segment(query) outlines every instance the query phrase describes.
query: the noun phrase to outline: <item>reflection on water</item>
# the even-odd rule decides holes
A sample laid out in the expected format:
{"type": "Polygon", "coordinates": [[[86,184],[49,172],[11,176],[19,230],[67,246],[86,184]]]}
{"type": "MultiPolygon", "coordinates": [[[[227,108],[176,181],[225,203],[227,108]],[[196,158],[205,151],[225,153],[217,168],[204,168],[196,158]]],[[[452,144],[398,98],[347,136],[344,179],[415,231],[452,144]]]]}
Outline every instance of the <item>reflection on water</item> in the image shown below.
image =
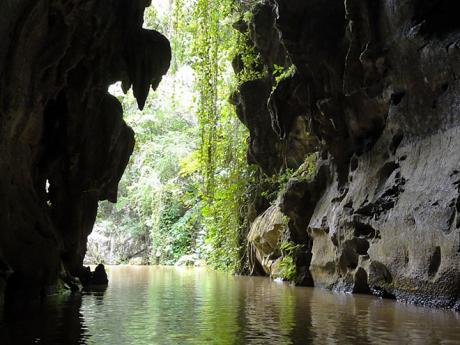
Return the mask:
{"type": "Polygon", "coordinates": [[[93,292],[80,295],[54,296],[35,306],[18,306],[8,312],[7,322],[0,325],[0,344],[149,344],[201,344],[371,344],[460,344],[460,314],[448,311],[426,309],[373,298],[369,296],[352,296],[332,293],[317,289],[295,287],[261,278],[235,277],[202,269],[183,269],[171,267],[109,267],[110,286],[106,291],[93,292]]]}

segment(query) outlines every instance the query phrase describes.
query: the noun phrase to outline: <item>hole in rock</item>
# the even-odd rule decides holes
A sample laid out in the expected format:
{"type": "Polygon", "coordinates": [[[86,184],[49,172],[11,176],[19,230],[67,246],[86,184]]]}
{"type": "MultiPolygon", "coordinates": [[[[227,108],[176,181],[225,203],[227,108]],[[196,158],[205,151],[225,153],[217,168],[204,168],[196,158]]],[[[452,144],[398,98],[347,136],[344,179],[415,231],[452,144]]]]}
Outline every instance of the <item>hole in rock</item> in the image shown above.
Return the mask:
{"type": "Polygon", "coordinates": [[[391,104],[396,106],[397,105],[401,102],[404,97],[406,93],[404,92],[396,92],[398,93],[394,93],[390,96],[390,100],[391,104]]]}
{"type": "Polygon", "coordinates": [[[384,164],[384,166],[380,169],[379,174],[378,186],[377,189],[379,190],[384,186],[386,182],[395,170],[399,168],[399,164],[395,162],[388,162],[384,164]]]}
{"type": "Polygon", "coordinates": [[[358,264],[358,256],[356,252],[353,248],[344,248],[340,257],[339,261],[340,267],[342,272],[345,273],[350,269],[352,270],[356,268],[358,264]]]}
{"type": "Polygon", "coordinates": [[[355,222],[354,227],[355,225],[355,229],[354,234],[357,237],[361,237],[365,238],[370,239],[374,238],[376,236],[376,232],[374,228],[370,225],[359,222],[355,222]]]}
{"type": "Polygon", "coordinates": [[[404,264],[407,266],[410,260],[409,257],[409,253],[407,249],[405,250],[404,251],[404,264]]]}
{"type": "Polygon", "coordinates": [[[392,283],[393,279],[391,274],[385,265],[380,262],[376,261],[372,261],[372,262],[369,267],[369,284],[373,286],[384,286],[392,283]]]}
{"type": "Polygon", "coordinates": [[[458,197],[456,203],[455,211],[456,211],[455,215],[456,219],[456,223],[455,225],[457,229],[460,228],[460,197],[458,197]]]}
{"type": "Polygon", "coordinates": [[[398,131],[393,137],[390,146],[390,151],[391,151],[393,155],[395,154],[397,149],[401,143],[404,137],[402,131],[398,131]]]}
{"type": "Polygon", "coordinates": [[[353,172],[357,169],[358,165],[358,161],[357,157],[353,156],[350,161],[350,171],[353,172]]]}
{"type": "Polygon", "coordinates": [[[436,246],[435,249],[430,258],[428,270],[428,274],[431,278],[432,277],[436,274],[439,269],[441,262],[441,248],[438,246],[436,246]]]}
{"type": "Polygon", "coordinates": [[[356,252],[360,255],[367,255],[370,245],[368,241],[364,239],[359,238],[355,238],[357,239],[354,239],[356,248],[356,252]]]}

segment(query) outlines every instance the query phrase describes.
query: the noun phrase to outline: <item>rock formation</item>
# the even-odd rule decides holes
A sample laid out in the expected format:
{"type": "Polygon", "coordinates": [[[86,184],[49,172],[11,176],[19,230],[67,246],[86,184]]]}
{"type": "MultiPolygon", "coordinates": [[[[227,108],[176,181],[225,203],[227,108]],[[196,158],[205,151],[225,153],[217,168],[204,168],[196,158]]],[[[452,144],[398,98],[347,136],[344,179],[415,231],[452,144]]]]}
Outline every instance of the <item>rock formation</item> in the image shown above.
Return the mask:
{"type": "Polygon", "coordinates": [[[286,229],[287,223],[282,212],[281,213],[278,203],[268,208],[268,209],[253,221],[251,229],[248,235],[248,242],[253,245],[255,249],[255,258],[261,265],[265,273],[272,276],[276,275],[275,268],[277,260],[281,258],[281,252],[279,247],[279,243],[286,229]]]}
{"type": "Polygon", "coordinates": [[[130,264],[149,264],[152,249],[149,245],[151,241],[147,236],[133,236],[126,232],[120,231],[116,233],[109,232],[106,227],[100,225],[96,222],[91,233],[88,237],[87,242],[87,247],[84,264],[93,265],[103,262],[108,265],[116,265],[128,262],[130,264]]]}
{"type": "Polygon", "coordinates": [[[294,169],[305,154],[317,150],[319,158],[315,174],[308,180],[294,179],[289,182],[281,196],[281,209],[289,218],[289,231],[312,242],[309,269],[314,285],[350,292],[367,292],[432,306],[460,309],[460,68],[460,23],[456,17],[460,6],[457,1],[394,0],[360,1],[352,0],[268,0],[256,5],[253,18],[248,25],[255,48],[263,57],[269,73],[274,60],[266,57],[278,56],[282,46],[297,72],[276,85],[268,73],[268,91],[247,94],[248,83],[242,85],[237,106],[239,116],[251,132],[249,155],[267,173],[278,171],[287,160],[294,169]],[[287,143],[292,135],[299,143],[283,153],[279,148],[281,142],[287,143]],[[304,124],[307,133],[300,136],[295,134],[299,123],[304,124]],[[260,26],[259,19],[262,12],[267,18],[260,26]],[[246,104],[260,104],[256,111],[246,104]],[[319,149],[314,147],[312,135],[319,143],[319,149]],[[269,46],[263,43],[279,40],[269,46]]]}
{"type": "Polygon", "coordinates": [[[65,271],[76,277],[80,274],[86,249],[86,238],[93,228],[99,200],[116,201],[118,182],[125,168],[134,145],[133,131],[123,121],[121,104],[107,92],[108,86],[122,80],[124,90],[132,87],[141,109],[151,86],[154,90],[169,67],[171,53],[168,40],[158,32],[142,29],[144,9],[150,1],[142,0],[37,0],[7,0],[0,2],[0,81],[0,242],[0,301],[5,290],[6,295],[37,295],[54,291],[58,286],[58,277],[65,271]]]}

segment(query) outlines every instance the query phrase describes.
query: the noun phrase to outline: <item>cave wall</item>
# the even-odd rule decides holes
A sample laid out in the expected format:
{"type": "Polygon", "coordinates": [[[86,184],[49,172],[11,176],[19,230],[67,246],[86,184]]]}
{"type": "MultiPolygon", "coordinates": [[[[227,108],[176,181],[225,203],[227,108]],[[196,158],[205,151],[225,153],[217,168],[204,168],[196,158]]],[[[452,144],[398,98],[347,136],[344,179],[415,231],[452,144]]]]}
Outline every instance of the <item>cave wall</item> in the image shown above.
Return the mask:
{"type": "Polygon", "coordinates": [[[124,91],[132,87],[141,109],[144,105],[150,87],[156,88],[169,67],[171,53],[168,40],[158,32],[142,29],[144,8],[150,4],[145,0],[8,0],[0,3],[0,87],[0,297],[5,290],[7,295],[42,294],[55,291],[60,277],[65,281],[70,275],[79,276],[86,249],[86,239],[93,228],[99,200],[116,201],[118,184],[134,146],[134,133],[124,121],[120,102],[108,93],[108,86],[122,80],[124,91]]]}
{"type": "MultiPolygon", "coordinates": [[[[238,109],[240,118],[261,120],[260,113],[267,111],[268,118],[261,127],[253,120],[242,121],[250,127],[251,144],[256,136],[270,139],[276,134],[275,142],[284,140],[294,133],[294,120],[300,117],[319,143],[318,160],[315,174],[309,180],[291,179],[280,197],[282,210],[289,218],[291,231],[302,233],[312,241],[309,269],[314,285],[343,291],[369,293],[432,306],[460,308],[460,81],[460,23],[456,17],[460,6],[457,1],[393,0],[271,0],[255,5],[271,9],[276,35],[261,26],[253,41],[257,49],[259,37],[274,37],[279,40],[296,69],[295,75],[282,81],[268,96],[262,95],[263,110],[253,113],[238,109]]],[[[257,15],[249,26],[257,29],[257,15]]],[[[286,153],[291,156],[296,154],[295,147],[286,153]]],[[[297,154],[309,152],[304,146],[297,154]]],[[[246,102],[259,102],[246,96],[246,102]]]]}

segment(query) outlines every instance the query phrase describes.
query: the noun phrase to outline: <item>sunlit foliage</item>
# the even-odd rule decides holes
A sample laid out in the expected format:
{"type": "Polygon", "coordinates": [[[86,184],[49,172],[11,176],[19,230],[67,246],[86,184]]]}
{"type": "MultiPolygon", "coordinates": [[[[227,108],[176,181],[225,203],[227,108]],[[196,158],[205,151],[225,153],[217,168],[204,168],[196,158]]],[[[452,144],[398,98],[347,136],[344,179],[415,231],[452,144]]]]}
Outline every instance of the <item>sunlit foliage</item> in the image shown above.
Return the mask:
{"type": "Polygon", "coordinates": [[[102,203],[99,215],[99,224],[103,224],[108,234],[128,233],[131,237],[145,239],[153,260],[159,257],[161,263],[172,264],[183,255],[194,253],[214,268],[231,271],[239,270],[242,247],[241,233],[244,225],[241,209],[244,200],[250,174],[246,161],[246,145],[247,131],[237,118],[233,107],[227,102],[237,83],[231,65],[232,57],[242,49],[242,36],[231,27],[234,20],[235,2],[230,0],[177,0],[165,3],[163,8],[150,7],[146,13],[145,26],[161,31],[170,39],[173,55],[170,71],[154,94],[149,96],[146,108],[142,114],[138,111],[132,94],[125,95],[115,92],[123,104],[126,120],[136,133],[136,148],[120,185],[119,198],[117,205],[102,203]]]}

